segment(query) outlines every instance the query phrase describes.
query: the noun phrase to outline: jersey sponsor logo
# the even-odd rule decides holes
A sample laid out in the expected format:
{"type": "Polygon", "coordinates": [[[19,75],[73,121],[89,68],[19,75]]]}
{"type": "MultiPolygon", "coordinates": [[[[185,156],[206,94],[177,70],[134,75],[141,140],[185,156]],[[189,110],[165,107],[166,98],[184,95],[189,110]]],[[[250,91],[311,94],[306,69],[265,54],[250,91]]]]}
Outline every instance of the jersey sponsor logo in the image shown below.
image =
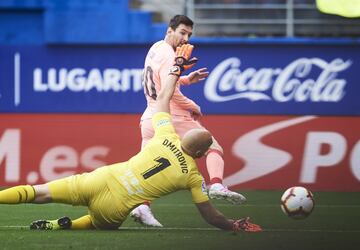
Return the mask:
{"type": "Polygon", "coordinates": [[[281,103],[284,102],[326,102],[338,102],[342,100],[346,93],[345,88],[347,83],[347,79],[342,78],[340,73],[346,70],[352,65],[352,61],[340,58],[336,58],[330,61],[326,61],[320,58],[298,58],[283,68],[264,68],[256,69],[251,67],[244,69],[240,69],[241,64],[241,60],[235,57],[231,57],[220,62],[212,71],[205,84],[204,91],[205,97],[212,102],[225,102],[240,99],[247,99],[253,101],[272,101],[281,103]]]}

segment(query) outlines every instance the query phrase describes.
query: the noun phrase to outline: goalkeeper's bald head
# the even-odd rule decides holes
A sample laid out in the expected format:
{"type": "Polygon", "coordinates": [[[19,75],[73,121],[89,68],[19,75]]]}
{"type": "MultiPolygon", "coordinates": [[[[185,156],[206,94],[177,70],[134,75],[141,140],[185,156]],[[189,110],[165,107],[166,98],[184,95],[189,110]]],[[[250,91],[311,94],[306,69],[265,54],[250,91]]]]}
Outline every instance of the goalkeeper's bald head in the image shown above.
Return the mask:
{"type": "Polygon", "coordinates": [[[203,156],[207,152],[213,141],[212,136],[210,132],[204,129],[192,129],[185,133],[183,137],[181,142],[181,146],[185,153],[186,153],[194,158],[199,158],[203,156]]]}

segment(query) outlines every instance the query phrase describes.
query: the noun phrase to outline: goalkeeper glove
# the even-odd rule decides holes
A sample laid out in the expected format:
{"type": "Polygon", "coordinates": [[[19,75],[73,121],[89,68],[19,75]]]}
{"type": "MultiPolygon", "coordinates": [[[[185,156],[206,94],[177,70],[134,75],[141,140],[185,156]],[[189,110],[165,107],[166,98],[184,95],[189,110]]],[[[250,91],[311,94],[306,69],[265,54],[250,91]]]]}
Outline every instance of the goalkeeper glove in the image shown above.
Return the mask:
{"type": "Polygon", "coordinates": [[[250,218],[248,217],[234,221],[233,226],[233,231],[236,232],[240,231],[241,230],[248,232],[261,232],[262,230],[261,226],[254,224],[250,222],[250,218]]]}
{"type": "Polygon", "coordinates": [[[175,57],[175,62],[173,66],[170,70],[169,74],[179,76],[181,75],[183,71],[187,70],[194,66],[198,59],[194,57],[190,59],[191,54],[194,47],[194,46],[189,44],[185,44],[181,46],[176,48],[175,57]]]}

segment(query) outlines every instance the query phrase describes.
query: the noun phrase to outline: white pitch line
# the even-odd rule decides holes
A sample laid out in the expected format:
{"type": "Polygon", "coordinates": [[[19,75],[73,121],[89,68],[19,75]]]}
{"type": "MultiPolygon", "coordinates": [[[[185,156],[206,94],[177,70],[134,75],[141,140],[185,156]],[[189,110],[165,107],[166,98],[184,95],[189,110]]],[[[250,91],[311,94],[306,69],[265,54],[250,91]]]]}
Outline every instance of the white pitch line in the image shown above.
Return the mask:
{"type": "Polygon", "coordinates": [[[29,228],[29,226],[20,226],[11,225],[7,226],[0,226],[0,228],[29,228]]]}
{"type": "MultiPolygon", "coordinates": [[[[317,232],[338,233],[360,233],[360,230],[331,230],[311,229],[263,229],[264,232],[317,232]]],[[[118,229],[123,230],[165,230],[163,231],[169,230],[194,231],[221,231],[220,229],[214,228],[183,228],[179,227],[179,228],[166,227],[162,228],[158,228],[152,227],[153,228],[147,227],[121,227],[118,229]]]]}
{"type": "MultiPolygon", "coordinates": [[[[315,204],[315,207],[328,208],[360,208],[360,205],[346,205],[348,204],[340,205],[319,205],[315,204]]],[[[243,205],[238,205],[239,208],[244,207],[280,207],[280,204],[241,204],[243,205]]],[[[192,207],[195,205],[190,203],[188,204],[174,204],[168,203],[170,204],[155,204],[152,206],[157,207],[192,207]]],[[[214,204],[214,206],[219,207],[234,207],[234,205],[230,204],[214,204]]]]}
{"type": "Polygon", "coordinates": [[[265,232],[312,232],[317,233],[315,232],[323,233],[321,232],[332,233],[360,233],[360,229],[358,230],[331,230],[313,229],[264,229],[265,232]]]}
{"type": "MultiPolygon", "coordinates": [[[[165,227],[161,228],[153,227],[120,227],[119,230],[134,230],[141,231],[148,230],[157,231],[155,230],[162,231],[174,231],[178,230],[183,231],[221,231],[220,229],[214,228],[197,228],[185,227],[187,228],[179,227],[165,227]]],[[[360,230],[332,230],[310,229],[263,229],[264,232],[293,232],[297,233],[301,232],[322,233],[360,233],[360,230]]],[[[0,226],[0,228],[14,228],[27,229],[30,227],[26,226],[22,226],[11,225],[7,226],[0,226]]]]}

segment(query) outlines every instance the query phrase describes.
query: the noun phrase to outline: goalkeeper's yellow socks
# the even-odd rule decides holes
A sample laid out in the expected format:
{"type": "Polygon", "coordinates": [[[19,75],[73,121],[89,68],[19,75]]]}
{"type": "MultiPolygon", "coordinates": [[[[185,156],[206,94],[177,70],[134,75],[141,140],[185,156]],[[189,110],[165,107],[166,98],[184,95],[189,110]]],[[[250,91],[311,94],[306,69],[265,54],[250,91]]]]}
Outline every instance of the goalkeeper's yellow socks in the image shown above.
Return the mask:
{"type": "Polygon", "coordinates": [[[27,203],[31,203],[35,198],[35,191],[32,185],[22,185],[21,186],[17,186],[0,191],[0,204],[12,204],[27,203]]]}
{"type": "Polygon", "coordinates": [[[94,229],[94,226],[93,226],[89,215],[86,215],[72,221],[71,229],[79,230],[80,229],[94,229]]]}

